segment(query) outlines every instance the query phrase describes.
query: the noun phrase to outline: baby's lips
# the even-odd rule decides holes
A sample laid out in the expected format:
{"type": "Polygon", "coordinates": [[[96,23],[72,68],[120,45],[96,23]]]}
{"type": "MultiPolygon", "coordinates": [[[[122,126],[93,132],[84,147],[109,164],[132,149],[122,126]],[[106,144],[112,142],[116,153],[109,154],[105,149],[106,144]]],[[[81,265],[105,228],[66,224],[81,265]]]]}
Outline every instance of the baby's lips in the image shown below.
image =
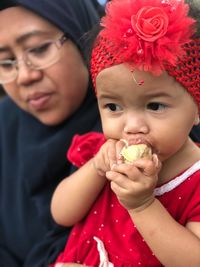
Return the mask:
{"type": "Polygon", "coordinates": [[[135,138],[127,139],[120,139],[120,141],[122,141],[125,145],[127,147],[133,145],[145,144],[146,145],[150,147],[150,145],[145,138],[141,137],[133,137],[135,138]]]}

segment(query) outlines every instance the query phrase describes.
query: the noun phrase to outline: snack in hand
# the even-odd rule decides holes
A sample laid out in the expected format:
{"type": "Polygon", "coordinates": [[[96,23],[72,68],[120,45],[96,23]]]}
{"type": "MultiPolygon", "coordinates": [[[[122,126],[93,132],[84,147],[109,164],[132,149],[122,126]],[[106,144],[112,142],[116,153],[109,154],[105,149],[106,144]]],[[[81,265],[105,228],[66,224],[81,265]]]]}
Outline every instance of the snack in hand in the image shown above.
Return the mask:
{"type": "Polygon", "coordinates": [[[152,151],[150,147],[149,147],[145,144],[136,144],[128,146],[123,147],[123,148],[120,154],[121,154],[123,158],[125,163],[131,163],[136,160],[142,158],[146,158],[151,159],[152,157],[152,151]]]}

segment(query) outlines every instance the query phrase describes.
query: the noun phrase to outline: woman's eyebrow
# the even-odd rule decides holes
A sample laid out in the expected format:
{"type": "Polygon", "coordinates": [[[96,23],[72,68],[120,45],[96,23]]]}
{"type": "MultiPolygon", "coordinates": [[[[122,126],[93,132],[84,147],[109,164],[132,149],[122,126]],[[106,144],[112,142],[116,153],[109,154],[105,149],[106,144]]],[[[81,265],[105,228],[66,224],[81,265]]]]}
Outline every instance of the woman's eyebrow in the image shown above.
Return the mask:
{"type": "MultiPolygon", "coordinates": [[[[34,30],[29,32],[28,32],[21,35],[22,36],[17,37],[16,42],[18,44],[20,44],[24,42],[30,38],[36,36],[44,36],[49,34],[45,31],[46,32],[39,30],[34,30]]],[[[1,46],[0,44],[0,53],[6,52],[10,51],[10,50],[9,46],[5,45],[6,46],[1,46]]]]}
{"type": "Polygon", "coordinates": [[[16,39],[16,43],[18,44],[22,43],[28,39],[34,36],[42,36],[47,35],[47,32],[46,32],[39,30],[34,30],[23,34],[16,39]]]}

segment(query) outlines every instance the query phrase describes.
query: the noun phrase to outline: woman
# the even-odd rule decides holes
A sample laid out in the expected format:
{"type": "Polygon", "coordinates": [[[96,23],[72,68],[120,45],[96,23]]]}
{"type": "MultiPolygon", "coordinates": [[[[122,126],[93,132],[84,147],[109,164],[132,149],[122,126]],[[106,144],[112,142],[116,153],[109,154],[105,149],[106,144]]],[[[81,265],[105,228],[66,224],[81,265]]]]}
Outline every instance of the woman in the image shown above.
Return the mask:
{"type": "Polygon", "coordinates": [[[84,44],[82,36],[98,21],[98,17],[90,1],[86,0],[44,0],[40,1],[26,0],[13,1],[9,0],[1,0],[0,7],[0,82],[7,96],[0,101],[0,123],[1,127],[0,136],[0,237],[0,266],[12,267],[31,266],[46,266],[54,261],[58,253],[63,247],[67,238],[67,231],[55,225],[52,220],[49,209],[52,193],[59,182],[70,173],[72,168],[65,156],[73,135],[99,129],[99,116],[89,77],[88,71],[84,63],[83,56],[84,44]]]}

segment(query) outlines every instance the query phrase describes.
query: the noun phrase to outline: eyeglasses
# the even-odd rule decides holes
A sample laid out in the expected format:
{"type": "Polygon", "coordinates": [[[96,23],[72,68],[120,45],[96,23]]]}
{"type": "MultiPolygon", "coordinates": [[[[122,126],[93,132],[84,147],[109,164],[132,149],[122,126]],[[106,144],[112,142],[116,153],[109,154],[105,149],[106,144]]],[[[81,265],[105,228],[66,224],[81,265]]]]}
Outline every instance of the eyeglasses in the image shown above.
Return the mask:
{"type": "Polygon", "coordinates": [[[30,69],[39,70],[41,70],[49,67],[55,63],[60,59],[60,55],[59,50],[63,45],[64,43],[68,38],[64,35],[61,36],[61,37],[55,40],[48,40],[32,48],[30,48],[24,51],[22,58],[19,60],[14,60],[10,59],[4,60],[0,60],[0,83],[3,84],[9,83],[13,81],[17,78],[19,69],[20,62],[24,62],[30,69]]]}

